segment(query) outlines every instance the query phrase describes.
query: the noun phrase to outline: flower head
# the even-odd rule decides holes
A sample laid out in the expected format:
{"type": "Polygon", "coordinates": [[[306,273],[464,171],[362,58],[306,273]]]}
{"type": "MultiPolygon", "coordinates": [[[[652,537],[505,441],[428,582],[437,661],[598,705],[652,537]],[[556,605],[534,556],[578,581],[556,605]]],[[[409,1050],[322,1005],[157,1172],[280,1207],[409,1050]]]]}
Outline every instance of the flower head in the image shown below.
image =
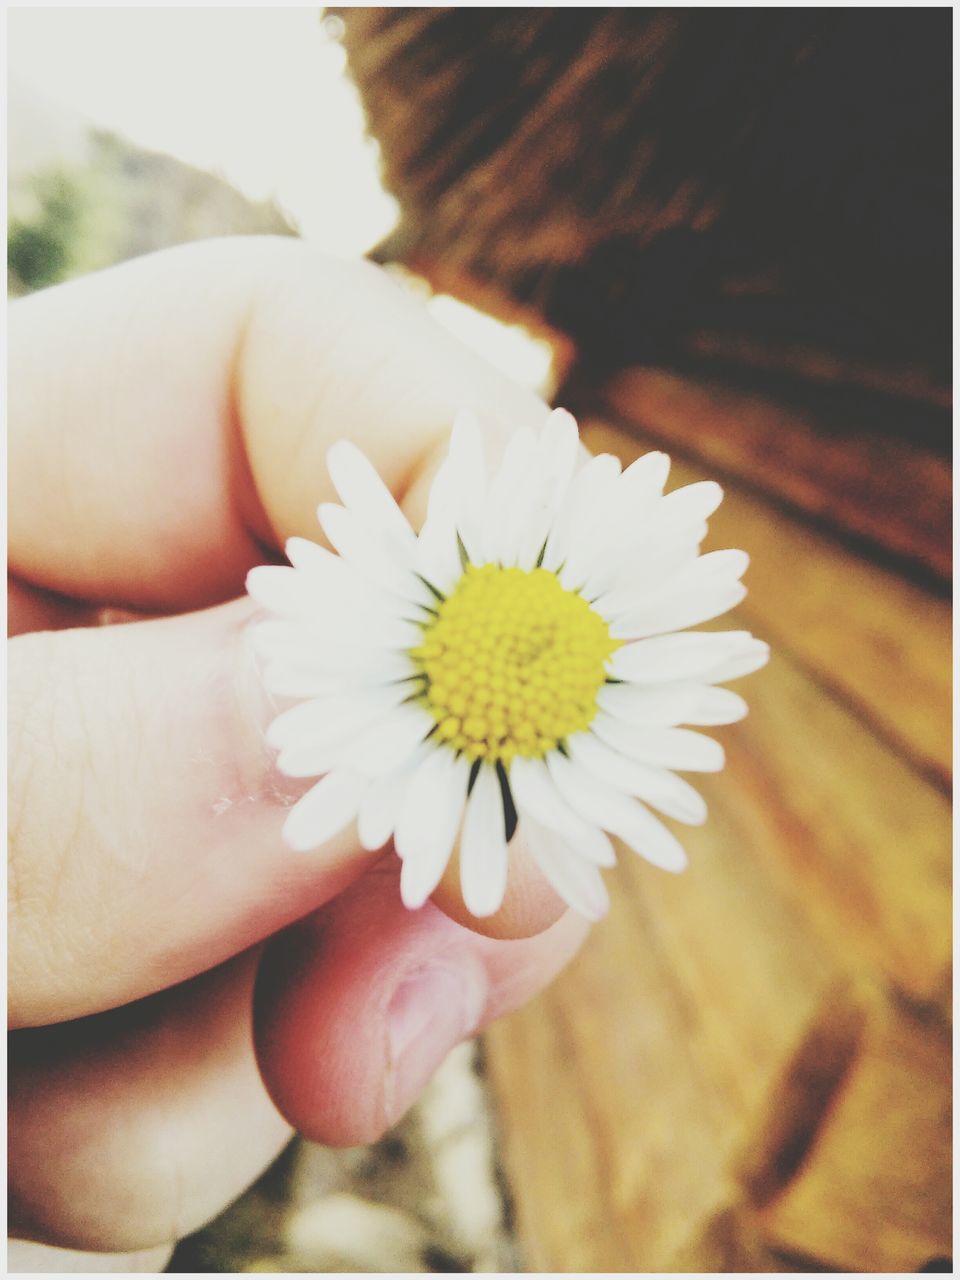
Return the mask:
{"type": "Polygon", "coordinates": [[[763,666],[769,648],[746,632],[685,631],[724,613],[744,598],[745,552],[698,552],[722,492],[710,481],[663,493],[670,460],[656,451],[623,468],[611,455],[584,456],[573,417],[556,409],[538,432],[526,428],[513,435],[494,475],[486,474],[480,428],[472,414],[460,414],[430,493],[426,522],[417,536],[367,458],[347,441],[332,446],[327,464],[342,505],[321,504],[319,522],[338,555],[300,537],[288,540],[289,567],[259,567],[248,576],[249,595],[276,617],[257,628],[265,685],[274,694],[300,700],[274,720],[267,734],[284,774],[322,778],[290,810],[283,833],[293,850],[313,849],[356,820],[361,845],[375,851],[392,839],[402,861],[401,894],[407,907],[420,907],[437,887],[457,841],[465,905],[476,917],[495,913],[504,898],[511,840],[518,828],[545,877],[570,906],[595,919],[608,905],[600,868],[615,861],[608,832],[659,867],[678,872],[687,864],[683,848],[650,808],[689,824],[703,823],[707,813],[699,793],[673,771],[718,771],[724,755],[716,740],[683,727],[727,724],[747,714],[742,698],[717,685],[763,666]]]}

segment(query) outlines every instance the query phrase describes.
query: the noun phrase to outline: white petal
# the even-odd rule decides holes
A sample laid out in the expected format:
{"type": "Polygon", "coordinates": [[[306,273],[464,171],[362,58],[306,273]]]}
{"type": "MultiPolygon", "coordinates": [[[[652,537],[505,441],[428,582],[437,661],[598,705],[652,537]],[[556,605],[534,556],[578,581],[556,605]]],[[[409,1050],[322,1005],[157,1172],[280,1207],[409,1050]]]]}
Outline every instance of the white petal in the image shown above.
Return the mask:
{"type": "Polygon", "coordinates": [[[706,821],[707,809],[702,797],[688,782],[664,768],[644,764],[623,755],[589,732],[570,736],[566,743],[571,760],[600,782],[643,800],[668,816],[690,825],[701,825],[706,821]]]}
{"type": "Polygon", "coordinates": [[[703,726],[713,726],[724,725],[736,722],[744,718],[748,712],[748,705],[741,696],[730,690],[708,686],[695,686],[699,692],[696,709],[686,717],[684,723],[703,726]]]}
{"type": "Polygon", "coordinates": [[[366,522],[382,530],[388,537],[393,538],[412,552],[416,540],[413,531],[394,498],[371,462],[351,441],[340,440],[327,451],[327,465],[332,482],[344,506],[354,512],[366,522]]]}
{"type": "Polygon", "coordinates": [[[356,628],[355,621],[344,619],[342,627],[332,621],[319,624],[304,621],[297,625],[270,622],[259,624],[253,634],[253,649],[266,662],[275,662],[318,673],[338,675],[342,680],[380,682],[406,679],[418,674],[418,668],[408,652],[422,641],[423,631],[419,625],[392,618],[382,618],[379,623],[356,628]]]}
{"type": "Polygon", "coordinates": [[[770,649],[766,642],[750,637],[750,645],[724,659],[720,660],[713,666],[700,673],[700,678],[706,683],[718,683],[747,675],[763,667],[769,661],[770,649]]]}
{"type": "Polygon", "coordinates": [[[343,689],[343,677],[281,661],[271,661],[262,671],[262,681],[266,690],[279,697],[302,698],[314,698],[338,692],[343,689]]]}
{"type": "Polygon", "coordinates": [[[705,587],[681,589],[653,594],[643,605],[623,614],[610,624],[610,635],[617,639],[647,637],[676,631],[709,621],[729,611],[745,598],[747,591],[741,582],[720,582],[705,587]]]}
{"type": "Polygon", "coordinates": [[[689,716],[694,714],[699,704],[699,686],[691,683],[676,682],[660,685],[637,685],[629,683],[605,683],[597,694],[597,703],[605,712],[639,726],[670,726],[689,722],[689,716]]]}
{"type": "Polygon", "coordinates": [[[318,584],[328,605],[328,613],[368,615],[372,617],[389,616],[404,616],[403,610],[409,611],[409,603],[402,597],[374,586],[341,557],[316,543],[300,537],[291,537],[284,548],[290,561],[307,580],[318,584]]]}
{"type": "Polygon", "coordinates": [[[575,419],[565,410],[557,409],[550,414],[541,430],[534,469],[528,484],[529,499],[516,532],[516,553],[510,560],[528,571],[536,565],[572,478],[579,455],[579,435],[575,419]]]}
{"type": "MultiPolygon", "coordinates": [[[[674,541],[662,547],[649,544],[627,546],[616,561],[601,588],[597,590],[593,606],[605,619],[612,620],[627,611],[644,603],[650,593],[673,581],[689,565],[696,562],[699,550],[695,541],[674,541]]],[[[595,589],[597,575],[593,575],[595,589]]]]}
{"type": "Polygon", "coordinates": [[[660,685],[604,684],[597,696],[598,705],[611,714],[638,726],[717,725],[732,723],[747,715],[747,705],[739,695],[727,690],[690,682],[675,682],[660,685]]]}
{"type": "Polygon", "coordinates": [[[425,523],[420,533],[417,554],[417,571],[442,592],[449,593],[462,573],[458,534],[470,559],[477,563],[483,562],[483,508],[486,484],[482,437],[478,422],[472,413],[460,412],[454,422],[447,456],[439,468],[431,486],[425,523]]]}
{"type": "Polygon", "coordinates": [[[423,639],[423,624],[395,615],[384,614],[376,620],[349,615],[329,618],[321,622],[302,622],[291,635],[296,641],[319,652],[326,650],[332,655],[349,654],[358,648],[374,652],[391,650],[407,651],[419,645],[423,639]]]}
{"type": "Polygon", "coordinates": [[[382,848],[393,834],[403,801],[415,770],[427,748],[420,748],[401,768],[371,784],[365,793],[359,809],[357,821],[359,842],[365,850],[372,851],[382,848]]]}
{"type": "MultiPolygon", "coordinates": [[[[419,670],[407,653],[358,648],[351,654],[337,652],[335,661],[330,661],[324,670],[339,670],[345,684],[362,685],[371,687],[408,681],[419,674],[419,670]]],[[[318,661],[325,656],[318,654],[318,661]]]]}
{"type": "Polygon", "coordinates": [[[272,619],[256,623],[250,628],[249,639],[253,652],[264,662],[287,662],[303,665],[312,665],[312,648],[304,639],[304,633],[300,626],[284,620],[272,619]]]}
{"type": "Polygon", "coordinates": [[[364,792],[369,783],[360,775],[349,770],[337,770],[324,777],[296,802],[288,815],[283,828],[284,839],[294,851],[305,852],[321,845],[344,829],[356,816],[364,792]]]}
{"type": "Polygon", "coordinates": [[[482,540],[483,516],[486,493],[486,467],[482,432],[476,416],[470,411],[460,411],[453,424],[448,456],[453,476],[452,498],[454,524],[473,563],[480,563],[482,559],[482,540]]]}
{"type": "Polygon", "coordinates": [[[750,560],[744,551],[724,550],[700,556],[696,554],[676,557],[670,555],[653,557],[648,566],[649,572],[645,570],[639,573],[631,589],[618,589],[613,600],[608,596],[603,598],[604,616],[616,621],[623,614],[667,600],[673,595],[701,592],[740,580],[750,560]]]}
{"type": "Polygon", "coordinates": [[[750,559],[748,553],[739,549],[724,549],[707,553],[699,557],[695,566],[696,575],[706,581],[708,576],[717,576],[727,580],[739,580],[749,567],[750,559]]]}
{"type": "Polygon", "coordinates": [[[495,770],[489,766],[481,766],[467,803],[460,844],[460,874],[463,899],[471,914],[479,918],[494,914],[502,904],[507,882],[508,863],[503,800],[499,781],[495,770]]]}
{"type": "Polygon", "coordinates": [[[432,480],[427,499],[426,523],[432,521],[437,524],[447,524],[453,531],[456,524],[460,477],[458,473],[451,447],[446,457],[442,460],[432,480]]]}
{"type": "Polygon", "coordinates": [[[410,696],[411,689],[404,685],[393,685],[310,699],[284,712],[271,723],[266,734],[267,742],[275,748],[306,745],[315,746],[327,745],[349,737],[376,719],[384,716],[410,696]]]}
{"type": "Polygon", "coordinates": [[[398,618],[385,619],[374,628],[370,629],[364,628],[360,633],[371,647],[377,649],[386,649],[406,651],[419,645],[423,640],[423,625],[406,619],[398,618]]]}
{"type": "Polygon", "coordinates": [[[342,762],[372,778],[382,777],[402,767],[414,754],[435,726],[434,718],[417,703],[404,703],[381,721],[377,721],[343,746],[340,752],[342,762]]]}
{"type": "Polygon", "coordinates": [[[529,496],[531,477],[535,474],[537,435],[529,428],[523,428],[515,433],[508,441],[499,467],[491,485],[486,504],[483,534],[483,554],[486,561],[510,561],[516,550],[517,527],[521,520],[525,502],[529,496]]]}
{"type": "Polygon", "coordinates": [[[291,618],[322,618],[329,610],[329,603],[315,583],[292,567],[286,566],[258,566],[248,572],[246,580],[246,591],[262,607],[272,612],[291,618]]]}
{"type": "Polygon", "coordinates": [[[448,595],[462,575],[463,570],[457,538],[455,521],[429,515],[420,532],[417,551],[417,571],[443,595],[448,595]]]}
{"type": "Polygon", "coordinates": [[[582,857],[598,865],[611,867],[615,862],[615,855],[608,839],[597,826],[580,818],[570,807],[557,789],[543,760],[518,757],[511,764],[509,776],[510,787],[518,813],[530,816],[557,833],[582,857]]]}
{"type": "Polygon", "coordinates": [[[641,583],[631,598],[624,593],[623,611],[629,611],[647,602],[653,593],[660,594],[705,590],[719,584],[728,584],[739,581],[748,566],[749,558],[745,552],[731,549],[689,557],[671,571],[668,578],[652,588],[648,580],[641,583]]]}
{"type": "Polygon", "coordinates": [[[559,507],[548,539],[542,564],[544,568],[557,572],[581,543],[597,511],[602,511],[608,502],[621,471],[619,460],[611,454],[601,454],[588,460],[574,475],[562,502],[559,507]]]}
{"type": "Polygon", "coordinates": [[[588,587],[589,595],[614,592],[620,601],[621,595],[632,593],[641,599],[629,599],[619,606],[629,608],[641,603],[649,590],[674,584],[680,572],[686,572],[698,563],[699,545],[708,532],[706,521],[681,522],[682,509],[676,510],[670,519],[663,515],[664,508],[669,512],[668,501],[674,495],[669,495],[658,503],[640,525],[629,525],[616,543],[608,548],[593,572],[588,587]]]}
{"type": "Polygon", "coordinates": [[[420,675],[420,670],[406,651],[396,651],[366,650],[358,647],[350,662],[344,661],[341,668],[347,677],[360,683],[373,685],[406,682],[420,675]]]}
{"type": "Polygon", "coordinates": [[[600,712],[591,723],[591,730],[615,749],[640,762],[672,769],[708,772],[720,771],[725,761],[722,745],[707,736],[684,729],[668,727],[639,727],[600,712]]]}
{"type": "Polygon", "coordinates": [[[637,459],[620,475],[613,487],[604,494],[602,504],[596,507],[590,525],[587,541],[583,541],[582,549],[571,551],[564,585],[581,591],[586,598],[593,599],[615,582],[623,569],[634,566],[646,548],[656,544],[649,533],[662,506],[661,494],[669,469],[669,458],[661,452],[652,452],[637,459]],[[633,546],[630,557],[624,557],[624,549],[633,546]],[[648,531],[642,543],[637,543],[638,537],[648,531]]]}
{"type": "MultiPolygon", "coordinates": [[[[282,622],[263,622],[253,628],[251,640],[253,652],[281,681],[298,680],[305,682],[310,675],[315,677],[317,687],[312,695],[306,690],[300,695],[293,689],[289,690],[289,696],[313,696],[328,689],[330,681],[334,681],[334,691],[370,686],[394,684],[419,675],[419,669],[406,650],[376,649],[379,630],[369,630],[360,635],[352,634],[352,623],[347,623],[341,636],[338,627],[326,625],[315,627],[305,621],[296,626],[282,622]]],[[[385,619],[381,624],[385,636],[395,623],[385,619]]],[[[287,694],[285,687],[276,687],[277,694],[287,694]]]]}
{"type": "Polygon", "coordinates": [[[423,905],[441,879],[453,848],[463,811],[470,765],[464,756],[458,757],[441,747],[428,755],[415,771],[402,806],[395,833],[395,845],[403,861],[401,876],[401,898],[407,908],[418,908],[423,905]]]}
{"type": "Polygon", "coordinates": [[[403,554],[397,542],[389,540],[374,526],[368,525],[352,511],[333,503],[323,503],[318,509],[320,524],[331,543],[348,564],[373,585],[415,603],[431,602],[431,594],[411,570],[413,563],[413,553],[408,556],[403,554]]]}
{"type": "Polygon", "coordinates": [[[330,772],[342,766],[347,767],[344,762],[342,744],[335,743],[297,744],[285,748],[279,753],[276,764],[279,771],[288,777],[295,778],[317,777],[330,772]]]}
{"type": "Polygon", "coordinates": [[[559,571],[560,580],[565,589],[581,591],[590,599],[602,589],[587,588],[587,584],[594,584],[598,574],[606,575],[611,569],[610,549],[618,544],[618,519],[619,515],[617,487],[620,477],[619,470],[608,469],[582,501],[569,531],[567,552],[563,566],[559,571]]]}
{"type": "Polygon", "coordinates": [[[374,851],[383,847],[392,835],[399,807],[403,797],[403,786],[398,783],[388,789],[384,785],[383,780],[370,784],[363,798],[358,814],[358,837],[361,847],[367,851],[374,851]]]}
{"type": "Polygon", "coordinates": [[[609,661],[610,673],[617,678],[644,684],[652,684],[693,678],[712,683],[718,678],[712,675],[713,668],[753,651],[756,643],[748,631],[726,632],[684,632],[640,640],[617,649],[609,661]]]}
{"type": "Polygon", "coordinates": [[[538,822],[530,814],[522,818],[521,829],[525,843],[544,876],[558,894],[568,905],[591,921],[600,920],[609,909],[609,897],[598,867],[581,857],[554,831],[538,822]]]}
{"type": "Polygon", "coordinates": [[[658,527],[665,533],[675,534],[687,527],[698,525],[709,517],[719,506],[723,498],[723,491],[720,485],[713,481],[702,481],[676,489],[664,497],[658,511],[658,527]]]}
{"type": "Polygon", "coordinates": [[[565,409],[557,408],[549,413],[541,429],[539,441],[539,449],[545,468],[553,473],[553,503],[559,503],[567,491],[576,467],[580,450],[579,431],[575,417],[565,409]]]}
{"type": "Polygon", "coordinates": [[[559,756],[551,763],[557,782],[579,813],[587,820],[601,824],[644,858],[665,870],[680,871],[688,864],[685,851],[673,835],[638,800],[626,795],[559,756]]]}
{"type": "Polygon", "coordinates": [[[589,527],[578,531],[578,547],[571,550],[566,586],[578,587],[586,598],[592,600],[614,587],[625,574],[639,584],[662,572],[660,562],[666,558],[671,563],[678,557],[673,545],[684,539],[659,537],[656,519],[662,505],[660,494],[669,466],[669,459],[663,453],[651,453],[637,459],[595,505],[589,527]]]}
{"type": "Polygon", "coordinates": [[[291,658],[296,649],[309,656],[313,648],[315,635],[323,634],[324,622],[273,618],[256,623],[251,630],[251,638],[255,651],[266,659],[280,655],[291,658]]]}
{"type": "Polygon", "coordinates": [[[335,580],[335,585],[339,585],[339,579],[349,572],[345,562],[338,556],[319,544],[308,539],[292,535],[285,544],[285,552],[292,565],[302,573],[320,578],[322,581],[335,580]]]}
{"type": "Polygon", "coordinates": [[[651,451],[633,461],[624,471],[619,485],[624,504],[635,515],[655,499],[661,497],[670,469],[670,457],[661,451],[651,451]]]}

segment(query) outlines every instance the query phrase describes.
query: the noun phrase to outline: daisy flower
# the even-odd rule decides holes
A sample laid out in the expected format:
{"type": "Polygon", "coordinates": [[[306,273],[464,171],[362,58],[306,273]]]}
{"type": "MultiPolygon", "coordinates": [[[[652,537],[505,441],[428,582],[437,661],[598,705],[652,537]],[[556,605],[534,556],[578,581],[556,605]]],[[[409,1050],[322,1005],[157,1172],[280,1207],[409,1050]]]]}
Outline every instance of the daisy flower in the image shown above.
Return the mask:
{"type": "Polygon", "coordinates": [[[670,460],[661,452],[649,452],[624,469],[613,455],[587,457],[571,414],[556,409],[538,431],[523,428],[510,439],[499,467],[487,474],[480,427],[472,413],[460,414],[431,490],[424,527],[416,534],[372,465],[354,445],[341,441],[328,451],[329,474],[342,503],[319,506],[319,523],[337,554],[298,536],[286,543],[290,566],[255,567],[247,578],[248,594],[275,617],[259,624],[255,637],[265,685],[273,695],[298,700],[275,718],[267,732],[281,773],[320,779],[289,811],[283,834],[292,850],[312,850],[356,820],[360,844],[371,851],[392,842],[402,862],[400,895],[409,908],[421,907],[437,886],[457,845],[464,904],[478,918],[496,912],[505,894],[511,843],[517,832],[549,883],[571,907],[596,920],[609,904],[600,869],[615,863],[611,835],[658,867],[679,872],[687,860],[677,839],[651,810],[692,825],[706,821],[701,795],[674,771],[719,771],[725,757],[715,739],[681,726],[722,726],[747,714],[742,697],[717,685],[763,666],[769,647],[748,633],[687,630],[722,614],[743,599],[747,554],[737,550],[698,552],[723,491],[710,481],[663,493],[670,460]]]}

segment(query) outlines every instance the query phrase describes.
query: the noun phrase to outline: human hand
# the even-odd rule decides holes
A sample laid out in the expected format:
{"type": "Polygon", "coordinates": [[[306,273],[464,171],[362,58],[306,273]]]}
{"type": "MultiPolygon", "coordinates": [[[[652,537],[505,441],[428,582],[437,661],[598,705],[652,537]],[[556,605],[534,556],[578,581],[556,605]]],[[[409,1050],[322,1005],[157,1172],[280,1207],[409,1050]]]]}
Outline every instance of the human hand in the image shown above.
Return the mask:
{"type": "Polygon", "coordinates": [[[131,1250],[176,1241],[232,1200],[282,1148],[293,1126],[317,1140],[343,1145],[374,1140],[407,1109],[449,1048],[544,987],[574,952],[586,929],[521,857],[513,859],[506,903],[494,918],[472,922],[448,877],[432,904],[413,914],[400,905],[397,858],[363,853],[350,832],[308,855],[292,855],[279,838],[285,810],[308,785],[280,777],[262,735],[272,711],[258,683],[247,637],[254,606],[241,596],[245,572],[295,533],[316,539],[315,506],[332,495],[323,457],[334,439],[352,438],[373,461],[417,524],[456,410],[472,406],[489,426],[494,453],[514,427],[540,421],[546,407],[460,348],[376,267],[326,260],[297,240],[207,241],[140,260],[17,303],[11,312],[10,375],[10,677],[10,1227],[17,1235],[82,1250],[131,1250]],[[104,608],[144,620],[92,627],[104,608]]]}

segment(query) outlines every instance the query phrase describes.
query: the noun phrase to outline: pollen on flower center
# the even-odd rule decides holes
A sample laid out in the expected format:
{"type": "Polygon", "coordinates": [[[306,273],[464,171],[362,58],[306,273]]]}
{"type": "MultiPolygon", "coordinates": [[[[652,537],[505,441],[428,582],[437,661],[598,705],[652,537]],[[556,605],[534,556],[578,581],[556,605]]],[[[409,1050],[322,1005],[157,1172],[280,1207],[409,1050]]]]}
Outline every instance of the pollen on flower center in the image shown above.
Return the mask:
{"type": "Polygon", "coordinates": [[[610,637],[608,625],[581,596],[563,588],[555,574],[540,568],[529,571],[489,564],[479,567],[469,565],[454,589],[438,606],[438,616],[424,626],[423,642],[411,651],[425,682],[421,697],[437,724],[436,736],[472,759],[509,762],[514,756],[542,756],[569,735],[587,728],[597,709],[596,696],[605,680],[605,662],[619,643],[610,637]]]}

